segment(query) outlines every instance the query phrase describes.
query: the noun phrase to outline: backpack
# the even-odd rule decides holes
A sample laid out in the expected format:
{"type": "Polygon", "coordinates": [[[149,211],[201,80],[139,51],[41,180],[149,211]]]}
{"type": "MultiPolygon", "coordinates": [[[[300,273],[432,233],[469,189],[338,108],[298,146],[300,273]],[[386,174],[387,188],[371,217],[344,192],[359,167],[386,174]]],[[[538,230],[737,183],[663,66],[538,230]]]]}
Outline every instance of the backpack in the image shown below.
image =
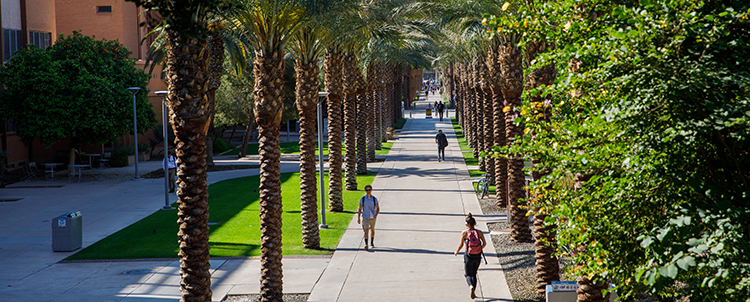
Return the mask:
{"type": "Polygon", "coordinates": [[[478,234],[478,230],[473,229],[469,230],[468,229],[466,241],[467,251],[470,254],[475,254],[473,255],[480,254],[482,251],[481,242],[480,238],[478,234]]]}

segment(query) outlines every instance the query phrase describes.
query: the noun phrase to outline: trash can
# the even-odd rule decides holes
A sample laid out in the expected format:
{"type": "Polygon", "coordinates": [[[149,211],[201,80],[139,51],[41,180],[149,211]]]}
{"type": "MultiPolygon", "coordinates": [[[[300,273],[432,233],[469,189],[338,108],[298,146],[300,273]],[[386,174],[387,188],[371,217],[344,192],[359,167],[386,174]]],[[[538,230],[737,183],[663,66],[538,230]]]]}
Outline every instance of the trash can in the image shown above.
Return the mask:
{"type": "Polygon", "coordinates": [[[58,216],[51,221],[52,231],[52,248],[54,252],[62,251],[66,252],[75,250],[82,247],[82,216],[80,211],[76,211],[58,216]]]}

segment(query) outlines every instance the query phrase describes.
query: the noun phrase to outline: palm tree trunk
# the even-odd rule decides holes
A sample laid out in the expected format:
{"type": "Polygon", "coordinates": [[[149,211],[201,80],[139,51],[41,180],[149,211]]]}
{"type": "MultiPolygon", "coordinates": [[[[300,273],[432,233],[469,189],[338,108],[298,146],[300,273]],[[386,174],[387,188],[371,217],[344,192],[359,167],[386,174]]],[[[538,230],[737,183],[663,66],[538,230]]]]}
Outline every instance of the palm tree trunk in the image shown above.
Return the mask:
{"type": "Polygon", "coordinates": [[[367,124],[366,137],[367,135],[367,161],[372,163],[375,159],[376,131],[376,103],[377,94],[376,89],[377,73],[375,69],[375,65],[369,65],[367,69],[367,81],[368,85],[367,94],[367,106],[365,111],[367,124]]]}
{"type": "Polygon", "coordinates": [[[178,234],[182,301],[212,301],[209,255],[208,198],[206,155],[206,134],[210,118],[208,114],[210,104],[206,96],[207,88],[209,53],[205,50],[208,46],[207,39],[185,38],[172,31],[167,32],[168,51],[166,72],[169,90],[167,104],[170,108],[172,125],[174,125],[178,171],[178,218],[179,230],[178,234]]]}
{"type": "Polygon", "coordinates": [[[327,52],[324,60],[325,76],[325,82],[326,88],[330,94],[328,96],[328,137],[329,171],[329,189],[328,194],[330,211],[339,212],[343,211],[342,187],[342,158],[341,154],[342,146],[342,119],[341,115],[342,103],[343,87],[341,79],[343,78],[343,57],[341,53],[337,52],[327,52]]]}
{"type": "Polygon", "coordinates": [[[260,204],[261,248],[261,301],[281,301],[283,292],[282,247],[282,204],[281,193],[279,129],[283,111],[283,80],[284,66],[283,51],[279,50],[262,55],[257,51],[254,63],[255,88],[254,92],[255,100],[254,108],[259,137],[260,163],[260,204]]]}
{"type": "MultiPolygon", "coordinates": [[[[502,90],[504,98],[508,105],[507,109],[505,122],[506,130],[506,141],[507,145],[512,145],[516,139],[524,134],[521,125],[516,125],[514,121],[521,109],[521,96],[523,89],[523,71],[521,62],[522,54],[521,49],[510,43],[500,46],[499,63],[500,61],[501,74],[504,80],[502,90]]],[[[523,171],[524,165],[524,161],[522,157],[515,154],[510,154],[508,161],[508,169],[509,197],[511,217],[511,238],[517,242],[527,242],[532,240],[531,232],[525,206],[520,200],[525,197],[525,175],[523,171]]]]}
{"type": "Polygon", "coordinates": [[[357,130],[356,141],[357,152],[357,174],[362,175],[366,175],[367,173],[368,150],[367,137],[367,92],[363,89],[358,89],[356,98],[357,116],[357,125],[356,123],[357,130]]]}
{"type": "Polygon", "coordinates": [[[356,78],[356,73],[357,65],[356,58],[352,53],[347,53],[344,57],[343,83],[344,83],[344,133],[345,141],[345,186],[346,190],[357,190],[356,167],[357,162],[356,147],[356,94],[357,83],[356,78]]]}
{"type": "Polygon", "coordinates": [[[610,293],[608,292],[604,295],[602,295],[602,291],[608,289],[608,285],[606,282],[602,282],[598,280],[600,278],[594,278],[590,279],[585,275],[577,278],[577,283],[579,287],[576,292],[577,292],[577,302],[605,302],[609,301],[610,293]],[[598,282],[594,282],[595,279],[598,282]]]}
{"type": "Polygon", "coordinates": [[[296,76],[296,93],[297,107],[299,112],[300,132],[300,187],[302,235],[302,241],[305,248],[316,249],[320,248],[320,241],[318,221],[317,192],[315,149],[316,111],[318,100],[318,66],[316,61],[303,62],[302,59],[297,59],[295,64],[296,76]]]}
{"type": "Polygon", "coordinates": [[[472,83],[474,86],[474,97],[476,102],[474,107],[475,117],[475,122],[474,126],[478,135],[475,136],[475,142],[476,146],[473,151],[474,157],[478,159],[479,167],[479,171],[487,171],[486,166],[485,157],[481,157],[481,153],[484,149],[484,142],[485,138],[484,127],[485,116],[484,107],[485,96],[482,87],[482,79],[481,75],[482,67],[484,63],[480,54],[476,54],[472,62],[472,83]]]}
{"type": "Polygon", "coordinates": [[[483,131],[482,149],[486,155],[484,158],[485,169],[490,185],[495,185],[495,160],[491,155],[494,142],[494,133],[493,112],[492,93],[490,89],[490,81],[489,70],[487,64],[486,57],[480,57],[478,64],[479,64],[479,74],[481,83],[482,97],[482,106],[481,110],[484,118],[482,122],[483,126],[482,133],[483,131]]]}
{"type": "MultiPolygon", "coordinates": [[[[488,53],[488,66],[490,78],[489,86],[492,92],[493,131],[493,145],[497,147],[502,147],[506,145],[505,115],[503,111],[504,106],[504,100],[501,88],[502,81],[500,77],[501,70],[498,59],[499,53],[498,45],[492,45],[488,53]]],[[[506,188],[507,182],[507,157],[496,157],[495,162],[496,205],[496,207],[506,207],[507,203],[507,192],[506,188]]]]}
{"type": "Polygon", "coordinates": [[[211,167],[214,166],[213,155],[214,127],[215,105],[215,98],[216,90],[221,86],[221,78],[223,73],[224,53],[224,41],[219,33],[213,33],[210,38],[209,42],[211,47],[209,63],[209,78],[208,97],[210,105],[210,111],[209,115],[210,119],[210,124],[206,138],[207,154],[207,166],[211,167]]]}

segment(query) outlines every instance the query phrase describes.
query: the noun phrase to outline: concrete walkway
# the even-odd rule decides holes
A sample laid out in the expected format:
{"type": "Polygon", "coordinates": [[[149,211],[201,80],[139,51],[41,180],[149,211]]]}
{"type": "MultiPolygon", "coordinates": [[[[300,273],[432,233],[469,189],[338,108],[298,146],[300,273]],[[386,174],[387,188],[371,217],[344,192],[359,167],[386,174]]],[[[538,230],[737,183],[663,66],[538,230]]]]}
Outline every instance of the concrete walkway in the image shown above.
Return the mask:
{"type": "MultiPolygon", "coordinates": [[[[460,242],[460,233],[465,227],[465,214],[472,213],[478,217],[478,229],[487,230],[469,175],[449,118],[440,123],[439,118],[425,119],[424,108],[440,98],[431,95],[426,102],[418,102],[415,111],[406,113],[413,116],[406,124],[374,182],[373,194],[380,199],[381,211],[376,226],[375,247],[368,252],[363,249],[362,231],[355,218],[351,223],[328,266],[313,289],[309,301],[327,302],[332,301],[470,301],[469,290],[463,275],[463,257],[452,255],[460,242]],[[446,162],[437,162],[437,149],[434,138],[439,128],[448,135],[450,144],[446,150],[446,162]]],[[[480,266],[477,294],[480,301],[513,301],[493,248],[490,242],[485,249],[489,264],[480,266]]]]}
{"type": "MultiPolygon", "coordinates": [[[[354,218],[332,257],[284,257],[284,290],[288,293],[311,293],[309,301],[469,301],[469,291],[464,279],[462,256],[453,256],[464,226],[464,214],[471,212],[478,218],[478,229],[487,229],[449,120],[425,119],[424,108],[439,98],[431,95],[427,101],[418,102],[417,109],[404,113],[411,116],[385,162],[372,164],[368,168],[379,171],[374,183],[374,193],[381,201],[382,211],[376,227],[376,248],[367,252],[362,249],[362,231],[354,218]],[[446,151],[446,162],[438,163],[434,138],[439,128],[449,136],[450,145],[446,151]]],[[[162,179],[135,181],[91,181],[67,184],[67,179],[60,187],[0,189],[0,198],[24,198],[14,202],[0,202],[0,282],[0,301],[179,301],[179,262],[175,260],[148,260],[59,262],[72,253],[51,251],[50,219],[59,215],[79,209],[83,214],[85,247],[149,215],[164,205],[164,185],[162,179]]],[[[220,301],[227,295],[259,293],[259,259],[211,259],[213,300],[220,301]]],[[[489,263],[480,265],[478,301],[513,301],[491,244],[485,250],[489,263]]],[[[209,182],[257,174],[259,169],[209,172],[209,182]]],[[[217,164],[253,164],[254,160],[227,158],[217,160],[217,164]]],[[[142,174],[159,168],[160,162],[148,162],[140,165],[142,174]]],[[[298,171],[298,162],[282,162],[282,172],[298,171]]],[[[133,175],[128,168],[122,170],[125,175],[133,175]]],[[[172,194],[170,203],[177,198],[172,194]]]]}

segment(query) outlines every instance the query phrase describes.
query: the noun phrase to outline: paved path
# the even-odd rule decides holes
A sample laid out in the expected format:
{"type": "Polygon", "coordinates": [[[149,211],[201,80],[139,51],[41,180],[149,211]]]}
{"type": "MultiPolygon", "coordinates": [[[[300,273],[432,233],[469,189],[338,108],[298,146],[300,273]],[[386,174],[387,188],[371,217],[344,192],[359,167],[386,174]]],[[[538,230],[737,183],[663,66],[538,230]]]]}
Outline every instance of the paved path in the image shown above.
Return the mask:
{"type": "MultiPolygon", "coordinates": [[[[310,301],[469,301],[469,291],[463,277],[462,256],[453,256],[464,223],[464,214],[470,212],[477,216],[480,229],[487,229],[449,120],[425,119],[423,110],[428,102],[418,102],[418,109],[404,115],[413,117],[405,126],[386,161],[368,167],[379,171],[374,183],[374,193],[381,201],[382,211],[377,223],[376,248],[366,253],[362,248],[362,230],[353,219],[333,257],[285,257],[284,262],[284,288],[286,293],[311,293],[310,301]],[[450,145],[446,151],[446,162],[438,163],[434,138],[438,128],[449,134],[450,145]]],[[[156,211],[164,205],[164,183],[160,180],[91,182],[61,183],[62,187],[0,189],[0,197],[24,197],[17,202],[0,202],[0,278],[0,301],[179,301],[179,262],[174,260],[79,262],[58,262],[73,253],[51,252],[50,221],[54,216],[80,209],[84,216],[84,247],[89,245],[156,211]]],[[[259,259],[212,259],[211,264],[214,301],[219,301],[229,294],[259,293],[259,259]]],[[[491,244],[485,250],[490,265],[480,265],[478,300],[489,301],[513,301],[491,244]]],[[[258,173],[257,169],[209,173],[209,183],[258,173]]],[[[245,164],[258,162],[228,158],[216,161],[220,164],[245,164]]],[[[281,164],[284,172],[298,171],[298,162],[286,162],[281,164]]],[[[158,169],[161,163],[151,162],[140,165],[141,172],[158,169]]],[[[429,104],[437,99],[430,95],[429,104]]],[[[122,172],[131,175],[128,168],[122,172]]]]}
{"type": "MultiPolygon", "coordinates": [[[[418,109],[412,113],[413,118],[408,121],[373,183],[373,194],[381,201],[381,213],[378,218],[375,239],[376,247],[368,252],[363,249],[362,230],[354,219],[320,280],[313,289],[309,301],[327,302],[332,301],[470,301],[469,290],[463,275],[463,257],[453,255],[460,241],[460,233],[465,227],[465,214],[470,212],[478,216],[478,228],[487,230],[476,196],[473,191],[470,178],[449,119],[440,122],[438,118],[426,119],[424,112],[427,102],[418,102],[418,109]],[[446,151],[446,162],[437,162],[437,149],[434,138],[439,128],[448,135],[450,144],[446,151]]],[[[481,264],[479,273],[480,285],[477,290],[478,300],[484,297],[484,301],[513,301],[491,243],[485,249],[490,265],[481,264]]],[[[430,96],[428,100],[431,104],[438,98],[430,96]]]]}

